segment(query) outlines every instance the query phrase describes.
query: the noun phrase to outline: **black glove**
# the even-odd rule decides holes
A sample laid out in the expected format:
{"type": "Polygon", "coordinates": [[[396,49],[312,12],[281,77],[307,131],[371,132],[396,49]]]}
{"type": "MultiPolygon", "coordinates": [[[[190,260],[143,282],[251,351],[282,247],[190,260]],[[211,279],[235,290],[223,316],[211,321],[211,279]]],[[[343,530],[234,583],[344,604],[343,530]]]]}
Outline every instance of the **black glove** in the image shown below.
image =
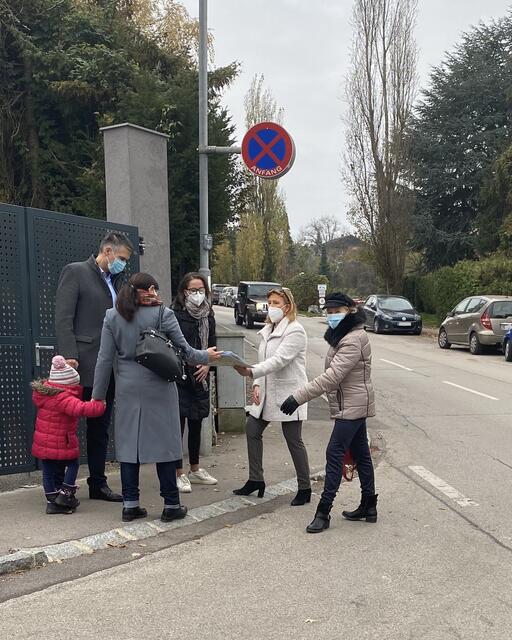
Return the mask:
{"type": "Polygon", "coordinates": [[[281,412],[287,415],[291,415],[299,408],[299,404],[293,396],[294,395],[290,395],[283,403],[280,408],[281,412]]]}

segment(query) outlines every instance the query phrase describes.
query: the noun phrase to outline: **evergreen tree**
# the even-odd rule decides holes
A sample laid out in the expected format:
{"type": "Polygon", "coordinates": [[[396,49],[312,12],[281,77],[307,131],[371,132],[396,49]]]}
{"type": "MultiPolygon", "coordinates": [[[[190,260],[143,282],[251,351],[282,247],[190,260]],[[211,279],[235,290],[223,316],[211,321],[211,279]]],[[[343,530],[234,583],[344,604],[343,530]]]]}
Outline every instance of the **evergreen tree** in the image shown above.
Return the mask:
{"type": "MultiPolygon", "coordinates": [[[[168,151],[171,245],[174,283],[185,271],[197,268],[199,237],[198,172],[198,85],[196,53],[197,25],[178,2],[167,0],[162,4],[152,0],[30,0],[0,0],[0,200],[16,204],[46,208],[101,218],[105,217],[105,194],[102,140],[99,127],[128,121],[170,135],[168,151]]],[[[235,215],[238,204],[239,170],[233,158],[223,156],[210,159],[210,231],[215,235],[221,233],[227,220],[235,215]]],[[[236,64],[210,72],[210,142],[216,146],[233,144],[234,129],[228,114],[221,104],[222,92],[237,75],[236,64]]]]}
{"type": "Polygon", "coordinates": [[[413,133],[414,163],[414,180],[417,196],[414,237],[415,248],[423,252],[427,269],[434,269],[443,265],[450,265],[462,259],[476,257],[479,236],[483,242],[482,249],[487,250],[496,246],[497,238],[485,239],[486,233],[478,234],[479,224],[500,226],[489,207],[486,214],[479,218],[481,189],[498,155],[511,144],[510,113],[510,91],[512,87],[512,14],[504,18],[472,29],[431,75],[429,88],[423,93],[423,99],[418,108],[413,133]]]}
{"type": "Polygon", "coordinates": [[[324,243],[321,248],[320,262],[319,269],[319,274],[325,276],[329,281],[330,277],[330,269],[328,260],[327,247],[324,243]]]}
{"type": "Polygon", "coordinates": [[[477,240],[479,253],[484,254],[492,253],[498,249],[510,252],[510,238],[508,232],[512,218],[512,146],[509,146],[498,158],[483,183],[480,195],[480,210],[477,218],[478,236],[477,240]]]}

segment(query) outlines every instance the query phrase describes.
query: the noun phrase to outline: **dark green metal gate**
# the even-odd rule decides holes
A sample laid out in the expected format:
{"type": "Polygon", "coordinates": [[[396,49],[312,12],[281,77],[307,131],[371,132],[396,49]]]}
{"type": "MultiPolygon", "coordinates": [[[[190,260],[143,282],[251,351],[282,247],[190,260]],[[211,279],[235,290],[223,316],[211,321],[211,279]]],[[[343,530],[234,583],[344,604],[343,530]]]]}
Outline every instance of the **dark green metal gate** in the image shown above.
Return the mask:
{"type": "MultiPolygon", "coordinates": [[[[34,415],[29,384],[32,379],[47,376],[56,343],[54,324],[55,296],[60,272],[67,263],[84,260],[97,251],[100,240],[107,232],[115,230],[125,233],[137,248],[139,240],[138,228],[83,217],[29,208],[0,204],[0,474],[14,473],[35,470],[36,464],[30,453],[34,415]]],[[[132,273],[139,269],[138,256],[133,256],[128,267],[132,273]]],[[[82,443],[81,451],[86,451],[82,443]]]]}

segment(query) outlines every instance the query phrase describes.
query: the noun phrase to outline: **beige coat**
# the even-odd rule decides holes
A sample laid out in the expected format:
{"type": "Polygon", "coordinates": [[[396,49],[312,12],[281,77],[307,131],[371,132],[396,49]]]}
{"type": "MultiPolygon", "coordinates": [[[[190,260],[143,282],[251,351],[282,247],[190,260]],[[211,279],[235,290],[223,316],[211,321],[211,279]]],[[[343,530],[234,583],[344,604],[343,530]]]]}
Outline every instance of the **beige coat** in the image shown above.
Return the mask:
{"type": "Polygon", "coordinates": [[[285,318],[275,326],[272,332],[272,325],[268,324],[259,332],[261,339],[259,350],[259,362],[253,369],[254,385],[260,385],[260,404],[251,406],[249,413],[254,417],[270,421],[288,422],[307,419],[307,405],[302,406],[290,417],[281,412],[280,407],[284,400],[299,387],[307,383],[306,364],[307,337],[303,326],[297,321],[290,322],[285,318]]]}
{"type": "Polygon", "coordinates": [[[335,419],[354,420],[374,416],[375,412],[374,392],[371,380],[371,347],[368,337],[361,324],[357,325],[354,329],[344,336],[336,346],[330,348],[325,359],[325,372],[292,394],[300,405],[326,393],[329,403],[331,418],[335,419]]]}

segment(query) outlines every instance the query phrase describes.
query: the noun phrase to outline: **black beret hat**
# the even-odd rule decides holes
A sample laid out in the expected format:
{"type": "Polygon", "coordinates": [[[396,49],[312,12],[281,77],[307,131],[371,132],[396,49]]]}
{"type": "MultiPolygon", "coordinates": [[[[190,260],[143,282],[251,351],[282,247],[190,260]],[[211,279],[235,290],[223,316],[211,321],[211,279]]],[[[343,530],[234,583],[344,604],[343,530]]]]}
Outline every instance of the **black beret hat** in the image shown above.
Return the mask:
{"type": "Polygon", "coordinates": [[[324,308],[334,308],[344,306],[351,307],[355,307],[357,306],[354,300],[349,296],[343,293],[339,292],[335,292],[328,295],[327,294],[325,303],[324,308]]]}

